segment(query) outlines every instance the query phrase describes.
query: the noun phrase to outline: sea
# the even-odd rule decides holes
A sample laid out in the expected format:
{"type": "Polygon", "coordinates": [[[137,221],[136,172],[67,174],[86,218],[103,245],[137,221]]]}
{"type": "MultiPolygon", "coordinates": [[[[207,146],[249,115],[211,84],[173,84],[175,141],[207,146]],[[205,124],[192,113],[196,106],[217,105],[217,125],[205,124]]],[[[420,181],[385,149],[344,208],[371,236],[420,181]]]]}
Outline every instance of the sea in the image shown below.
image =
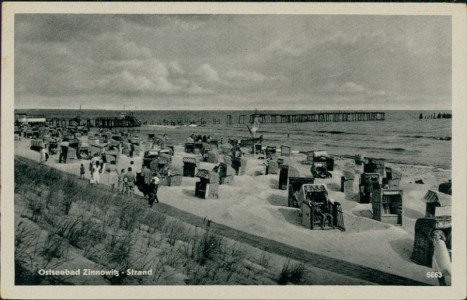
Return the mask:
{"type": "MultiPolygon", "coordinates": [[[[452,145],[452,119],[446,119],[428,118],[432,116],[452,112],[447,110],[431,111],[393,111],[385,111],[385,121],[329,122],[288,123],[260,124],[256,136],[263,135],[263,145],[277,146],[286,145],[291,147],[293,151],[326,150],[329,154],[339,156],[351,156],[360,155],[383,159],[388,162],[429,166],[447,169],[451,169],[452,145]]],[[[145,124],[136,129],[142,137],[147,137],[150,132],[160,136],[165,132],[174,143],[183,143],[188,136],[192,134],[209,135],[216,139],[226,142],[229,138],[244,139],[250,136],[247,126],[254,111],[159,111],[142,110],[130,112],[145,124]],[[231,118],[232,124],[228,124],[229,114],[231,118]],[[244,123],[238,122],[244,116],[244,123]],[[187,126],[191,123],[199,125],[187,126]]],[[[79,114],[79,110],[37,109],[22,109],[14,112],[35,115],[44,115],[49,118],[73,118],[79,114]]],[[[117,117],[121,111],[101,110],[81,110],[81,119],[103,117],[117,117]]],[[[295,114],[320,111],[258,111],[258,113],[285,114],[295,114]]]]}

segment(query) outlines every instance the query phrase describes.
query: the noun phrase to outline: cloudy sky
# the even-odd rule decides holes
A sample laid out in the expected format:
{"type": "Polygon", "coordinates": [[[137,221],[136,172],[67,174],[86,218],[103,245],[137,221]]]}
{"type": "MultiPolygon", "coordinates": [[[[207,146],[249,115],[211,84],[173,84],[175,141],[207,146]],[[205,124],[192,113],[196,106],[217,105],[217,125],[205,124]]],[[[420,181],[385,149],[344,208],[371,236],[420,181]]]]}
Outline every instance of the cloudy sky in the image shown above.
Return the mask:
{"type": "Polygon", "coordinates": [[[81,102],[83,108],[121,109],[125,106],[134,109],[290,109],[451,109],[451,17],[435,16],[251,15],[77,15],[30,14],[15,16],[15,108],[78,108],[81,102]]]}

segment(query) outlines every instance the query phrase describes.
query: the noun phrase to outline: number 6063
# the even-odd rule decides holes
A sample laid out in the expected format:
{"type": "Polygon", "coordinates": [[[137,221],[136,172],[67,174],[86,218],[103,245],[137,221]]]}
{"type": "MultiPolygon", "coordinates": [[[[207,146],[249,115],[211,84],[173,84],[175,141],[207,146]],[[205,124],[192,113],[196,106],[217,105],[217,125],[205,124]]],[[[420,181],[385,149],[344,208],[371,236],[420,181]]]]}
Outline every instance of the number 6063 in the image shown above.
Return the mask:
{"type": "Polygon", "coordinates": [[[431,272],[427,272],[426,276],[428,277],[426,278],[440,278],[442,277],[442,273],[441,272],[437,272],[429,271],[431,272]]]}

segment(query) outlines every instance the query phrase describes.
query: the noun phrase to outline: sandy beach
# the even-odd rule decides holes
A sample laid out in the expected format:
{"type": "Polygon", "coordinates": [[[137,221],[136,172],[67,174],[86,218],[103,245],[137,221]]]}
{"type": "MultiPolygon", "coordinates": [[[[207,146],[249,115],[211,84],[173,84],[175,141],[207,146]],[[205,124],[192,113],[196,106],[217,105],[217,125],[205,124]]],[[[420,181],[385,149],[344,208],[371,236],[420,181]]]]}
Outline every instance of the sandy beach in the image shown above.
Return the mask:
{"type": "MultiPolygon", "coordinates": [[[[309,230],[302,226],[299,214],[299,209],[287,207],[287,191],[278,189],[278,174],[257,175],[265,171],[264,161],[251,155],[246,155],[248,161],[245,175],[234,177],[233,183],[219,186],[219,199],[199,199],[194,196],[196,178],[183,177],[182,186],[161,186],[158,195],[161,202],[187,212],[223,225],[257,236],[283,243],[310,252],[345,261],[429,284],[438,285],[437,280],[425,276],[432,269],[413,263],[410,259],[413,247],[415,220],[424,216],[425,204],[422,198],[428,189],[437,189],[439,184],[450,179],[451,171],[433,167],[396,164],[385,165],[402,173],[401,188],[404,192],[404,206],[403,225],[398,227],[372,220],[371,204],[358,204],[358,193],[350,199],[345,199],[344,193],[340,192],[340,178],[344,169],[353,170],[356,176],[354,183],[354,192],[358,191],[358,177],[363,170],[350,159],[336,157],[333,177],[328,179],[318,179],[314,182],[325,184],[329,192],[330,198],[341,203],[344,212],[345,232],[337,230],[309,230]],[[416,184],[415,181],[421,179],[425,184],[416,184]]],[[[78,175],[81,162],[87,167],[90,161],[69,159],[66,164],[59,164],[57,155],[50,158],[47,164],[62,171],[78,175]]],[[[300,164],[306,157],[294,151],[290,157],[284,157],[284,163],[292,166],[299,170],[301,176],[310,175],[309,165],[300,164]]],[[[39,153],[29,149],[30,139],[15,140],[15,154],[39,161],[39,153]]],[[[182,145],[176,145],[172,164],[172,168],[182,169],[182,158],[194,155],[185,153],[182,145]]],[[[122,155],[118,164],[119,169],[128,167],[132,159],[139,173],[142,161],[142,156],[132,158],[122,155]]],[[[201,162],[199,168],[211,169],[216,165],[201,162]]],[[[101,174],[101,182],[105,184],[107,174],[101,174]]],[[[89,171],[85,176],[89,181],[89,171]]]]}

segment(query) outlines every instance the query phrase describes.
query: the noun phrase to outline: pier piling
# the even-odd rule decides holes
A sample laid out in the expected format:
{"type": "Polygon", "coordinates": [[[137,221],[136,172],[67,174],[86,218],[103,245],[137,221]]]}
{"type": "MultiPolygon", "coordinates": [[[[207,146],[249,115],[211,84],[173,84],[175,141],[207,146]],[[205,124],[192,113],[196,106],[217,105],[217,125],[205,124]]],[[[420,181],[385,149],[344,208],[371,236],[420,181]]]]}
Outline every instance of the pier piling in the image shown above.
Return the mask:
{"type": "Polygon", "coordinates": [[[250,115],[250,123],[252,123],[255,117],[259,117],[260,123],[290,123],[313,122],[346,122],[369,121],[385,121],[385,112],[378,112],[356,111],[351,112],[321,112],[301,114],[270,114],[256,113],[250,115]]]}

